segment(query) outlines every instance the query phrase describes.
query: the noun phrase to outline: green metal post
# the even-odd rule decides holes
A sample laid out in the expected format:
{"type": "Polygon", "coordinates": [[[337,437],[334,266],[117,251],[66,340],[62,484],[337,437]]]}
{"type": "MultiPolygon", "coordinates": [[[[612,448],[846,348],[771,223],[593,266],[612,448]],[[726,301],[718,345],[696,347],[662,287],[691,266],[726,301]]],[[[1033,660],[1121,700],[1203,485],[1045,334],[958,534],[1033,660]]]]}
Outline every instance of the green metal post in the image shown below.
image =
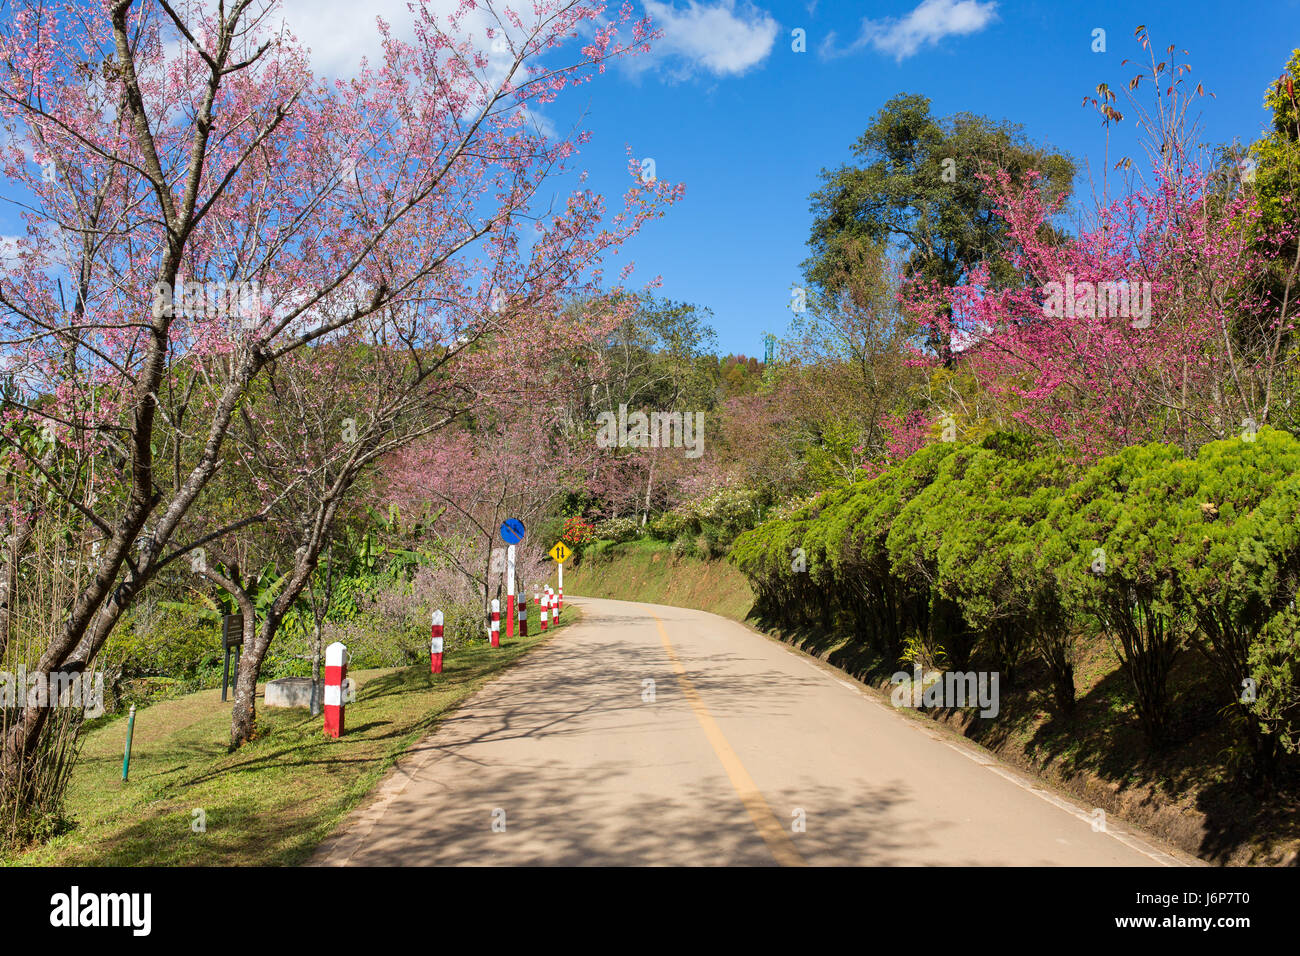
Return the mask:
{"type": "Polygon", "coordinates": [[[127,733],[122,771],[122,779],[124,782],[128,780],[134,722],[136,706],[132,704],[129,711],[127,733]]]}

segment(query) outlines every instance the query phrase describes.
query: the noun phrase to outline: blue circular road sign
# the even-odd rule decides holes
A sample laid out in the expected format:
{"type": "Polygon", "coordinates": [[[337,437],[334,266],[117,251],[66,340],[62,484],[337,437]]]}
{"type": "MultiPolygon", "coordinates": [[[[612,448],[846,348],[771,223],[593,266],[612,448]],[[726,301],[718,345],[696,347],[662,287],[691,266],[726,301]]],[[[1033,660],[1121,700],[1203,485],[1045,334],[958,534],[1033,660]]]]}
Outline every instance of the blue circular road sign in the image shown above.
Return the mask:
{"type": "Polygon", "coordinates": [[[502,523],[499,529],[502,539],[509,544],[518,544],[523,538],[525,534],[525,527],[519,519],[511,518],[502,523]]]}

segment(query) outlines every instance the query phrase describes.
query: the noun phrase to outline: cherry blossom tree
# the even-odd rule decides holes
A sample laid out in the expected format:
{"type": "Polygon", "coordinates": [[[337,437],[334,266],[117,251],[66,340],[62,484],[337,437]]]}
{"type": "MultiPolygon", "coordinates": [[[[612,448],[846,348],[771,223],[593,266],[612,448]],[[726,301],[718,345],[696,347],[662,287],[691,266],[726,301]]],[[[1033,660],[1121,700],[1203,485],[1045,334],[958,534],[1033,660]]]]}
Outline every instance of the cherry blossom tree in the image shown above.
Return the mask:
{"type": "MultiPolygon", "coordinates": [[[[74,465],[45,478],[81,519],[69,532],[95,542],[94,572],[67,608],[61,630],[34,665],[38,675],[91,662],[123,612],[159,570],[226,534],[265,520],[272,500],[260,501],[222,527],[196,528],[185,520],[220,466],[232,423],[244,415],[254,385],[297,353],[317,354],[364,323],[377,349],[404,351],[434,365],[459,345],[485,340],[530,342],[543,305],[603,284],[602,260],[681,189],[635,181],[620,212],[608,217],[602,198],[579,186],[555,212],[538,208],[541,184],[566,171],[586,134],[551,138],[538,131],[534,110],[599,73],[608,61],[644,48],[651,34],[626,8],[610,19],[597,1],[541,0],[524,12],[467,2],[442,19],[425,6],[415,10],[415,42],[401,42],[380,22],[384,60],[343,81],[313,76],[305,53],[273,16],[276,4],[241,0],[219,5],[161,0],[29,2],[10,3],[0,34],[0,118],[10,135],[3,161],[8,193],[24,208],[27,228],[0,283],[0,355],[17,390],[0,410],[0,431],[8,443],[21,426],[50,429],[74,465]]],[[[8,780],[39,740],[45,709],[30,707],[6,738],[0,769],[8,780]]],[[[368,446],[383,447],[382,428],[368,446]]]]}
{"type": "MultiPolygon", "coordinates": [[[[479,588],[485,614],[494,595],[493,582],[502,569],[494,566],[493,556],[501,546],[498,529],[507,518],[518,518],[534,533],[521,549],[521,566],[534,567],[550,545],[536,538],[537,527],[566,493],[580,484],[585,465],[596,455],[594,443],[567,440],[553,407],[541,405],[492,410],[471,428],[442,433],[435,438],[415,443],[394,454],[385,467],[383,499],[396,504],[407,516],[432,518],[428,532],[436,549],[479,588]],[[474,545],[468,551],[462,545],[467,539],[474,545]]],[[[521,574],[518,585],[527,584],[521,574]]]]}
{"type": "MultiPolygon", "coordinates": [[[[907,307],[925,323],[949,324],[948,332],[965,343],[963,364],[1000,397],[1014,420],[1086,456],[1097,456],[1131,444],[1155,440],[1174,442],[1190,451],[1206,441],[1253,429],[1269,419],[1283,360],[1295,326],[1294,308],[1274,311],[1255,280],[1265,269],[1263,245],[1256,240],[1257,207],[1248,188],[1225,195],[1195,154],[1186,110],[1202,89],[1187,90],[1186,65],[1175,63],[1171,46],[1168,61],[1155,63],[1129,83],[1131,92],[1145,83],[1157,87],[1155,109],[1138,108],[1140,119],[1159,145],[1150,152],[1150,176],[1138,178],[1134,162],[1123,158],[1117,167],[1127,175],[1125,193],[1112,201],[1102,197],[1089,222],[1070,241],[1058,242],[1048,224],[1058,209],[1031,186],[1018,187],[1000,170],[984,174],[998,213],[1007,223],[1014,264],[1028,279],[1021,287],[995,288],[984,269],[952,288],[911,288],[907,307]]],[[[1116,95],[1103,84],[1093,100],[1108,125],[1123,118],[1112,104],[1116,95]]],[[[1297,228],[1292,224],[1271,239],[1284,244],[1297,228]]]]}

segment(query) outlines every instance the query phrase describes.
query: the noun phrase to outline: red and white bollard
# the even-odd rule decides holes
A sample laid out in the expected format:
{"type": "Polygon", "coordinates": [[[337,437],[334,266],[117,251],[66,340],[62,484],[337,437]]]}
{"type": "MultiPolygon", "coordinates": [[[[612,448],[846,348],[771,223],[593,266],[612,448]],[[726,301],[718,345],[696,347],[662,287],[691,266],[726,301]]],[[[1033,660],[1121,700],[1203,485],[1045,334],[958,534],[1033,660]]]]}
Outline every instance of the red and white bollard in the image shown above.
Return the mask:
{"type": "Polygon", "coordinates": [[[490,642],[492,647],[500,647],[500,603],[498,599],[493,599],[491,603],[491,612],[489,632],[490,642]]]}
{"type": "Polygon", "coordinates": [[[442,610],[434,610],[432,617],[431,650],[431,673],[441,673],[443,661],[443,627],[444,616],[442,610]]]}
{"type": "Polygon", "coordinates": [[[517,611],[518,628],[520,637],[527,637],[528,611],[526,598],[526,594],[521,590],[517,597],[516,605],[517,611]]]}
{"type": "Polygon", "coordinates": [[[540,604],[540,626],[541,632],[546,632],[548,628],[548,603],[544,601],[540,604]]]}
{"type": "Polygon", "coordinates": [[[340,737],[344,731],[344,717],[343,684],[346,678],[347,664],[347,651],[345,645],[340,642],[335,642],[327,647],[325,652],[324,731],[326,735],[336,738],[340,737]]]}

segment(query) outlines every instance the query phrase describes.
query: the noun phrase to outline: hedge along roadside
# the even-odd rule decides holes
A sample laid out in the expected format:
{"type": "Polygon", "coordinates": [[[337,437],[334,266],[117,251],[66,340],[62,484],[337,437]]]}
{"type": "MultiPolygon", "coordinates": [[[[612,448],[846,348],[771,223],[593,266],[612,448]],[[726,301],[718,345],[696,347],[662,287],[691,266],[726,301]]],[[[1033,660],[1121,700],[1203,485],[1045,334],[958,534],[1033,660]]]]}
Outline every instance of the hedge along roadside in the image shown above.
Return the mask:
{"type": "Polygon", "coordinates": [[[1281,750],[1295,751],[1300,732],[1294,601],[1300,581],[1300,442],[1287,432],[1267,429],[1206,445],[1192,459],[1162,443],[1134,446],[1085,468],[1038,449],[1021,436],[997,433],[976,444],[933,443],[876,476],[836,490],[737,537],[730,558],[753,584],[758,612],[783,625],[837,628],[895,660],[961,666],[978,655],[1013,675],[1027,653],[1037,654],[1048,669],[1056,707],[1067,715],[1074,708],[1074,640],[1087,625],[1104,630],[1133,689],[1137,718],[1151,747],[1167,740],[1170,705],[1167,677],[1176,658],[1190,648],[1204,656],[1216,675],[1218,689],[1259,772],[1270,773],[1281,750]]]}

